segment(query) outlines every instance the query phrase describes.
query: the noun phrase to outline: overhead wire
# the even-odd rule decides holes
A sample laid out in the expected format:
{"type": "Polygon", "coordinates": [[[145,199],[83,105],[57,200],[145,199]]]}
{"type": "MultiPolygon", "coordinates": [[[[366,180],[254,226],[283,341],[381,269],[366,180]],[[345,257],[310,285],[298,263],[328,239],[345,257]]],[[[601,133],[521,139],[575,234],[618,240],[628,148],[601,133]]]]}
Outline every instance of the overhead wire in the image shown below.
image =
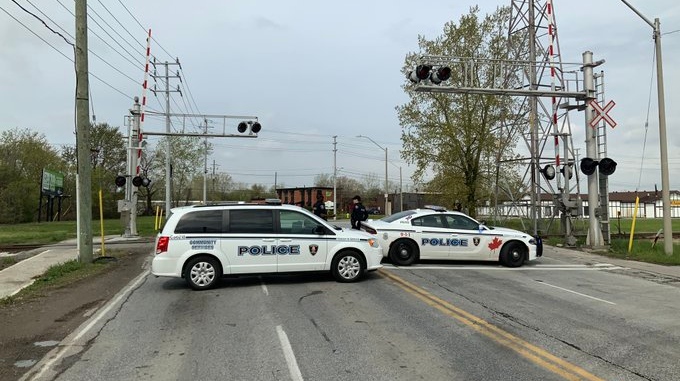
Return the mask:
{"type": "Polygon", "coordinates": [[[652,74],[650,77],[650,84],[648,100],[646,120],[645,121],[645,130],[643,142],[642,152],[642,156],[640,160],[640,168],[638,180],[638,184],[636,186],[636,194],[640,186],[643,170],[643,165],[645,156],[646,144],[648,132],[650,114],[652,94],[654,74],[654,67],[656,63],[656,54],[653,54],[652,61],[652,74]]]}
{"type": "MultiPolygon", "coordinates": [[[[30,32],[49,46],[58,53],[64,57],[68,60],[75,64],[75,60],[65,54],[41,36],[38,34],[25,24],[14,16],[1,6],[0,8],[9,16],[30,32]]],[[[95,74],[89,71],[89,75],[93,77],[99,81],[113,90],[121,94],[128,99],[132,98],[119,89],[115,87],[95,74]]]]}

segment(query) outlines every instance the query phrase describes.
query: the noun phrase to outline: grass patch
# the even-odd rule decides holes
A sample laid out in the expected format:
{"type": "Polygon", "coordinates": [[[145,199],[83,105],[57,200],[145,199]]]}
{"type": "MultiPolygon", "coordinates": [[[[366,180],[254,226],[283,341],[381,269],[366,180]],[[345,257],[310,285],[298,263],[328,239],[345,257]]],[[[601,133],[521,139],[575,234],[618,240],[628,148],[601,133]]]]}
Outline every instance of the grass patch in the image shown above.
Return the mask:
{"type": "Polygon", "coordinates": [[[630,253],[628,251],[629,240],[625,239],[612,239],[610,250],[605,255],[612,257],[629,260],[633,260],[658,264],[667,265],[680,265],[680,245],[676,244],[673,245],[673,255],[670,256],[665,254],[664,249],[663,240],[659,240],[656,245],[652,247],[653,240],[645,239],[640,239],[634,240],[630,253]]]}
{"type": "MultiPolygon", "coordinates": [[[[52,266],[43,274],[35,279],[33,283],[14,295],[0,299],[0,306],[5,306],[43,296],[45,291],[57,289],[70,285],[79,281],[102,273],[112,267],[116,266],[116,262],[104,262],[82,263],[77,260],[72,260],[64,263],[52,266]]],[[[119,250],[112,250],[111,252],[107,252],[107,256],[111,256],[119,258],[129,254],[125,251],[119,250]]]]}
{"type": "Polygon", "coordinates": [[[18,262],[16,258],[14,257],[5,257],[0,260],[0,270],[11,266],[17,263],[18,262]]]}
{"type": "MultiPolygon", "coordinates": [[[[47,244],[59,242],[64,240],[76,238],[76,221],[56,221],[54,222],[28,223],[20,224],[5,224],[0,226],[0,244],[47,244]]],[[[155,216],[141,216],[137,218],[137,228],[139,236],[153,236],[156,232],[154,228],[155,216]]],[[[124,227],[120,219],[109,219],[104,221],[104,235],[122,235],[124,232],[124,227]]],[[[100,221],[92,221],[93,236],[97,237],[101,235],[100,221]]]]}

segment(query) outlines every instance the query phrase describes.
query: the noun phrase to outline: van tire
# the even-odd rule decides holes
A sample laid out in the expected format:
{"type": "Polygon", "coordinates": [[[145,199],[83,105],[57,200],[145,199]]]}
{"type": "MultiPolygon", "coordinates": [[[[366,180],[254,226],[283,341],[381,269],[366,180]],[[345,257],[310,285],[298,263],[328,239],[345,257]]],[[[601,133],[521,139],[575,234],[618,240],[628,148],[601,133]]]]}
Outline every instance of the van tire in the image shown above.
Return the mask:
{"type": "Polygon", "coordinates": [[[186,281],[191,288],[195,290],[204,290],[212,288],[218,283],[222,275],[221,267],[219,263],[215,258],[207,256],[199,256],[191,259],[187,264],[184,276],[186,281]]]}
{"type": "Polygon", "coordinates": [[[335,255],[331,265],[331,272],[333,276],[338,282],[345,283],[355,282],[359,280],[365,272],[366,266],[360,255],[355,252],[349,251],[343,251],[335,255]]]}

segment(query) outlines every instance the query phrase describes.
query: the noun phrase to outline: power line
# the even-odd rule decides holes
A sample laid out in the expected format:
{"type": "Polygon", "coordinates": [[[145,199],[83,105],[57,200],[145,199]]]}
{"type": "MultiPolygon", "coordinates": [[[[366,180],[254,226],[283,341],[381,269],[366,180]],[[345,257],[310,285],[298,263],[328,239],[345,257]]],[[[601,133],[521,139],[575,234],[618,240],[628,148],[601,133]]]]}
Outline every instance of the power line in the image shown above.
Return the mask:
{"type": "MultiPolygon", "coordinates": [[[[121,53],[114,47],[110,44],[95,31],[88,27],[88,30],[96,37],[100,40],[108,47],[113,51],[119,55],[129,63],[143,72],[143,66],[138,62],[136,63],[131,60],[125,55],[121,53]]],[[[59,0],[56,1],[68,12],[75,18],[75,14],[59,0]]],[[[88,51],[93,52],[89,48],[88,51]]]]}
{"type": "Polygon", "coordinates": [[[53,33],[61,37],[66,43],[75,48],[75,45],[67,39],[61,33],[56,31],[52,28],[43,20],[39,17],[25,8],[14,0],[11,1],[25,12],[29,14],[38,20],[48,29],[53,33]]]}
{"type": "Polygon", "coordinates": [[[143,50],[146,50],[146,46],[145,46],[140,42],[137,39],[118,19],[115,15],[113,15],[111,11],[99,0],[97,0],[98,2],[114,19],[128,34],[133,40],[134,41],[138,43],[143,50]]]}
{"type": "MultiPolygon", "coordinates": [[[[64,57],[68,60],[75,64],[75,60],[69,57],[54,46],[18,19],[15,17],[2,7],[0,5],[0,9],[21,25],[26,29],[45,43],[58,53],[64,57]]],[[[102,79],[90,71],[89,74],[90,75],[109,87],[115,91],[121,94],[128,99],[131,99],[131,97],[107,82],[102,79]]]]}
{"type": "MultiPolygon", "coordinates": [[[[125,5],[121,0],[118,0],[118,1],[128,13],[137,23],[146,33],[148,31],[134,15],[125,5]]],[[[160,44],[154,37],[152,37],[152,41],[156,42],[157,45],[170,57],[174,59],[176,57],[171,54],[162,46],[160,44]]]]}

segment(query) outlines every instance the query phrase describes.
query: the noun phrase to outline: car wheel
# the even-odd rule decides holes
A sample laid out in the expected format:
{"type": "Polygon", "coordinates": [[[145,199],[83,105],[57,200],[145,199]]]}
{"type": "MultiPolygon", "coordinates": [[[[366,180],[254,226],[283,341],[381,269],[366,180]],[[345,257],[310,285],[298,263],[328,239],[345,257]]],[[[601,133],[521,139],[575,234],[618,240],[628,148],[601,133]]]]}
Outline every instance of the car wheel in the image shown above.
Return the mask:
{"type": "Polygon", "coordinates": [[[221,277],[221,267],[216,259],[211,257],[204,256],[202,257],[196,257],[190,260],[187,264],[185,272],[185,280],[192,289],[197,290],[203,290],[211,288],[215,286],[221,277]]]}
{"type": "Polygon", "coordinates": [[[357,252],[345,251],[336,255],[332,263],[331,272],[335,279],[339,282],[347,283],[350,282],[354,282],[360,279],[364,272],[365,268],[364,263],[357,252]]]}
{"type": "Polygon", "coordinates": [[[389,256],[391,260],[395,265],[402,266],[408,266],[414,263],[416,259],[417,255],[417,249],[416,244],[409,240],[399,240],[394,243],[390,249],[389,256]]]}
{"type": "Polygon", "coordinates": [[[520,243],[516,242],[511,242],[502,247],[500,257],[500,261],[504,266],[511,267],[517,267],[521,266],[524,262],[527,256],[527,250],[525,246],[520,243]]]}

